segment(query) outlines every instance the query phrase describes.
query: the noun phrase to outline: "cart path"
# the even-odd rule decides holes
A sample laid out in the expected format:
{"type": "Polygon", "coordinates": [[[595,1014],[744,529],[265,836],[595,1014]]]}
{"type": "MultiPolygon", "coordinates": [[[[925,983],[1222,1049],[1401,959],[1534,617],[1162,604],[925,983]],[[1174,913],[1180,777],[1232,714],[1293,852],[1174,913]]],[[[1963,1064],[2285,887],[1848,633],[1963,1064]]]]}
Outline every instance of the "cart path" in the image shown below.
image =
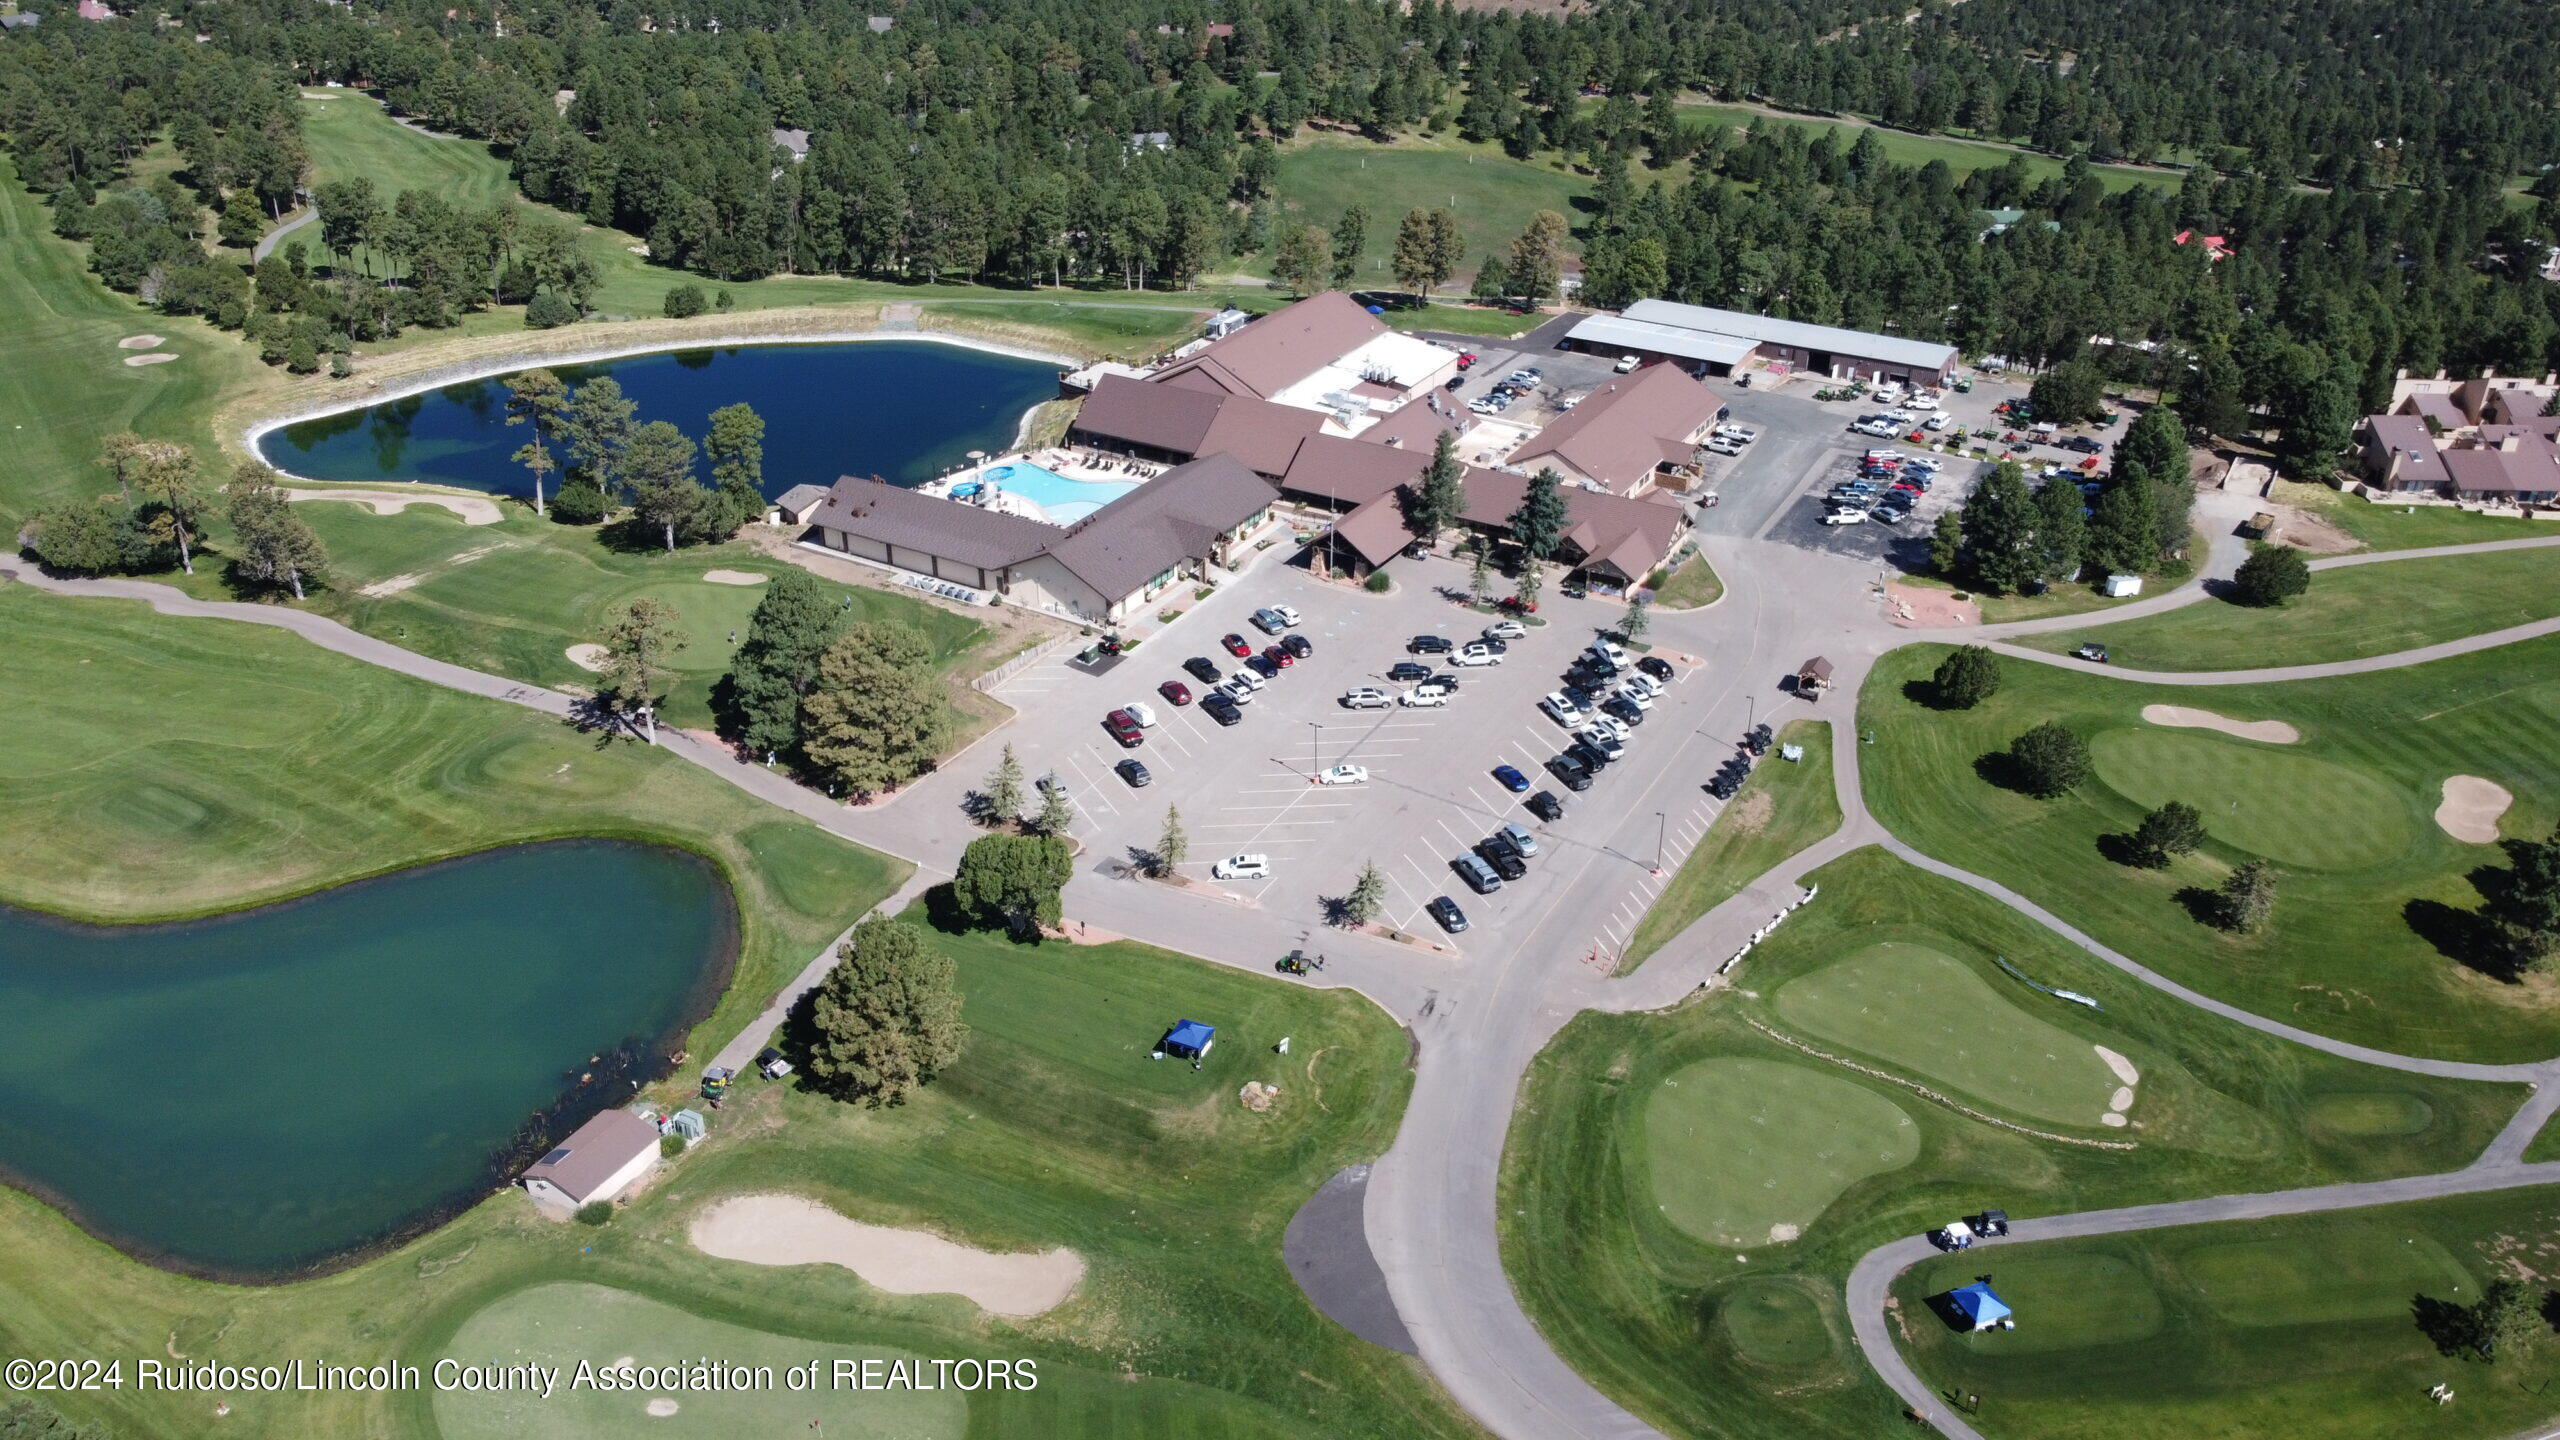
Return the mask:
{"type": "Polygon", "coordinates": [[[2327,678],[2402,668],[2514,644],[2560,632],[2560,617],[2553,617],[2417,648],[2358,659],[2294,666],[2218,671],[2168,672],[2133,670],[1993,640],[1987,646],[2000,655],[2141,683],[2172,686],[2224,686],[2327,678]]]}

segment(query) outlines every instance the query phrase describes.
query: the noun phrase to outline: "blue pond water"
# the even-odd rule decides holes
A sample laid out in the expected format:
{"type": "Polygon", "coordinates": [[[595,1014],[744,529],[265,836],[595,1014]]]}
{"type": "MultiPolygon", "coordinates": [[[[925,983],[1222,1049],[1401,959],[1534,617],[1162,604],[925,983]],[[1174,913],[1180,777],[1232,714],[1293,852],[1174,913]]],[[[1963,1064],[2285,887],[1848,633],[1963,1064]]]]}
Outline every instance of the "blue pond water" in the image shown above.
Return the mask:
{"type": "MultiPolygon", "coordinates": [[[[610,374],[636,403],[639,421],[670,420],[698,441],[707,433],[709,413],[731,403],[750,403],[766,421],[765,488],[769,497],[800,483],[827,483],[846,473],[913,485],[961,464],[971,449],[999,452],[1011,442],[1024,410],[1057,394],[1053,365],[925,340],[813,345],[773,344],[666,352],[554,369],[571,386],[610,374]]],[[[530,494],[529,474],[511,458],[527,437],[526,428],[506,426],[504,377],[491,377],[278,428],[259,442],[266,462],[295,475],[343,482],[424,481],[503,494],[530,494]]]]}

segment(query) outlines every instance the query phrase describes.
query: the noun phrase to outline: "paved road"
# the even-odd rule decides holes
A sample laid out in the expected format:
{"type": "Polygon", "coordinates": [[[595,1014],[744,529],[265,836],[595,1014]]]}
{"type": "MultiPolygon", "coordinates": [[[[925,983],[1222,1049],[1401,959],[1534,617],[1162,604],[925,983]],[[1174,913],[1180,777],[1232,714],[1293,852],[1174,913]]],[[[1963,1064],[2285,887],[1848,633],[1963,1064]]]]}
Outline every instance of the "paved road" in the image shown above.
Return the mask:
{"type": "MultiPolygon", "coordinates": [[[[2178,987],[1992,882],[1957,871],[1892,841],[1861,803],[1858,746],[1843,732],[1833,750],[1844,828],[1694,923],[1633,977],[1612,981],[1578,960],[1624,883],[1599,870],[1600,851],[1551,871],[1548,909],[1510,935],[1448,960],[1356,936],[1328,936],[1328,982],[1356,988],[1410,1025],[1420,1044],[1415,1090],[1396,1143],[1371,1174],[1365,1230],[1396,1310],[1434,1374],[1476,1418],[1504,1437],[1644,1437],[1656,1434],[1560,1361],[1521,1309],[1500,1264],[1495,1200],[1500,1161],[1521,1077],[1540,1048],[1579,1011],[1657,1008],[1713,981],[1715,968],[1797,893],[1791,879],[1863,845],[1887,843],[1906,858],[1996,896],[2139,979],[2260,1030],[2377,1065],[2471,1078],[2543,1079],[2546,1066],[2484,1067],[2381,1054],[2253,1016],[2178,987]]],[[[1666,743],[1659,783],[1685,785],[1670,772],[1722,752],[1750,721],[1815,716],[1846,732],[1860,684],[1880,654],[1915,637],[1884,622],[1869,567],[1740,535],[1706,533],[1700,543],[1727,582],[1728,600],[1709,611],[1658,617],[1656,642],[1716,659],[1684,683],[1714,687],[1694,735],[1666,743]],[[1836,691],[1819,706],[1779,695],[1773,682],[1815,653],[1834,660],[1836,691]]],[[[2356,1205],[2560,1180],[2560,1166],[2523,1166],[2516,1158],[2560,1100],[2560,1086],[2543,1086],[2471,1169],[2441,1176],[2273,1195],[2227,1197],[2021,1224],[2018,1239],[2046,1238],[2356,1205]]],[[[947,772],[891,804],[853,810],[684,733],[661,732],[664,747],[769,802],[919,866],[910,888],[951,869],[970,835],[941,789],[962,783],[947,772]]],[[[1093,869],[1070,883],[1068,909],[1086,923],[1257,971],[1302,935],[1301,924],[1093,869]]],[[[567,716],[574,698],[415,655],[319,616],[275,606],[200,601],[153,582],[56,580],[9,556],[0,572],[53,592],[143,600],[167,614],[235,619],[289,630],[337,652],[455,689],[567,716]]],[[[1904,1240],[1862,1260],[1851,1290],[1858,1335],[1877,1369],[1917,1407],[1935,1405],[1893,1348],[1880,1311],[1884,1282],[1919,1256],[1904,1240]]],[[[2237,564],[2239,546],[2218,543],[2194,584],[2108,613],[2111,620],[2190,603],[2237,564]]],[[[761,1022],[728,1047],[748,1058],[769,1032],[761,1022]]],[[[797,984],[823,973],[822,955],[797,984]]]]}
{"type": "Polygon", "coordinates": [[[316,207],[307,203],[298,212],[255,242],[252,254],[253,262],[266,259],[295,232],[304,228],[317,219],[316,207]]]}

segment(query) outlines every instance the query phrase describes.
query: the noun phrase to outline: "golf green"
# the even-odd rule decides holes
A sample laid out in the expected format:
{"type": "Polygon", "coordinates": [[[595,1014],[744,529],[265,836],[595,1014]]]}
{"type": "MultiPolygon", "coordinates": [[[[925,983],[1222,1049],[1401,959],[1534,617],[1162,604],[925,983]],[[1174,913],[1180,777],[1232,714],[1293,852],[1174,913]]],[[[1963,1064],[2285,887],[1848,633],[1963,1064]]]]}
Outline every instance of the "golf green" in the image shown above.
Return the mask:
{"type": "Polygon", "coordinates": [[[1802,1277],[1773,1277],[1745,1279],[1727,1288],[1715,1311],[1715,1322],[1742,1358],[1765,1366],[1792,1368],[1816,1364],[1831,1357],[1835,1346],[1818,1286],[1802,1277]]]}
{"type": "Polygon", "coordinates": [[[1885,942],[1780,986],[1773,1003],[1788,1024],[2007,1111],[2032,1118],[2084,1127],[2099,1124],[2120,1082],[2091,1042],[2025,1012],[1966,964],[1943,952],[1907,943],[1885,942]]]}
{"type": "Polygon", "coordinates": [[[2465,1268],[2435,1239],[2422,1233],[2389,1231],[2380,1225],[2349,1223],[2326,1235],[2287,1235],[2203,1244],[2172,1254],[2171,1261],[2215,1314],[2233,1326],[2264,1327],[2380,1320],[2408,1315],[2413,1294],[2464,1304],[2478,1297],[2465,1268]]]}
{"type": "Polygon", "coordinates": [[[1641,1154],[1657,1209],[1678,1229],[1714,1245],[1747,1248],[1791,1241],[1843,1192],[1859,1180],[1910,1164],[1920,1153],[1920,1129],[1898,1105],[1862,1086],[1807,1065],[1739,1057],[1718,1057],[1695,1062],[1666,1077],[1643,1105],[1641,1154]]]}
{"type": "Polygon", "coordinates": [[[2112,789],[2147,808],[2175,799],[2197,807],[2213,839],[2282,864],[2322,870],[2357,870],[2393,861],[2408,851],[2412,837],[2409,799],[2377,778],[2331,761],[2216,736],[2146,727],[2102,730],[2090,743],[2097,777],[2112,789]]]}
{"type": "Polygon", "coordinates": [[[1969,1349],[1994,1354],[2073,1350],[2128,1344],[2150,1338],[2162,1329],[2165,1308],[2157,1286],[2139,1261],[2103,1248],[2081,1250],[2038,1247],[1986,1257],[1980,1252],[1933,1261],[1927,1275],[1932,1294],[1970,1282],[1979,1273],[1988,1273],[1997,1293],[2015,1310],[2016,1330],[1975,1332],[1957,1337],[1969,1349]]]}
{"type": "Polygon", "coordinates": [[[549,1398],[522,1390],[445,1390],[435,1396],[436,1429],[448,1440],[512,1440],[532,1434],[547,1440],[619,1440],[635,1434],[727,1440],[737,1436],[824,1433],[862,1440],[956,1440],[969,1426],[969,1401],[959,1390],[788,1388],[781,1377],[789,1368],[817,1362],[831,1375],[837,1361],[917,1364],[921,1357],[876,1345],[831,1345],[708,1320],[642,1296],[600,1285],[564,1283],[516,1291],[466,1319],[443,1354],[450,1363],[494,1369],[517,1365],[558,1366],[565,1374],[549,1398]],[[706,1359],[723,1369],[746,1366],[756,1383],[720,1390],[571,1388],[580,1362],[599,1370],[693,1364],[706,1359]]]}

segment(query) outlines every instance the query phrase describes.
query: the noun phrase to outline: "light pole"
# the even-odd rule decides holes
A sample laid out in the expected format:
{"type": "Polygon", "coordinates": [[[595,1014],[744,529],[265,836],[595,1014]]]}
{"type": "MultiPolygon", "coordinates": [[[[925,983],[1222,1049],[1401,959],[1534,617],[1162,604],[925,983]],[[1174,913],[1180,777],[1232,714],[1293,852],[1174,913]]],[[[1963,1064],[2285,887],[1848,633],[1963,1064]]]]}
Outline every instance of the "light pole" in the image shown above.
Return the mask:
{"type": "Polygon", "coordinates": [[[1311,732],[1311,759],[1310,778],[1314,779],[1321,774],[1320,739],[1321,733],[1321,721],[1310,719],[1309,723],[1311,732]]]}
{"type": "Polygon", "coordinates": [[[1662,872],[1667,858],[1667,817],[1664,811],[1658,810],[1657,859],[1653,868],[1657,876],[1662,872]]]}

